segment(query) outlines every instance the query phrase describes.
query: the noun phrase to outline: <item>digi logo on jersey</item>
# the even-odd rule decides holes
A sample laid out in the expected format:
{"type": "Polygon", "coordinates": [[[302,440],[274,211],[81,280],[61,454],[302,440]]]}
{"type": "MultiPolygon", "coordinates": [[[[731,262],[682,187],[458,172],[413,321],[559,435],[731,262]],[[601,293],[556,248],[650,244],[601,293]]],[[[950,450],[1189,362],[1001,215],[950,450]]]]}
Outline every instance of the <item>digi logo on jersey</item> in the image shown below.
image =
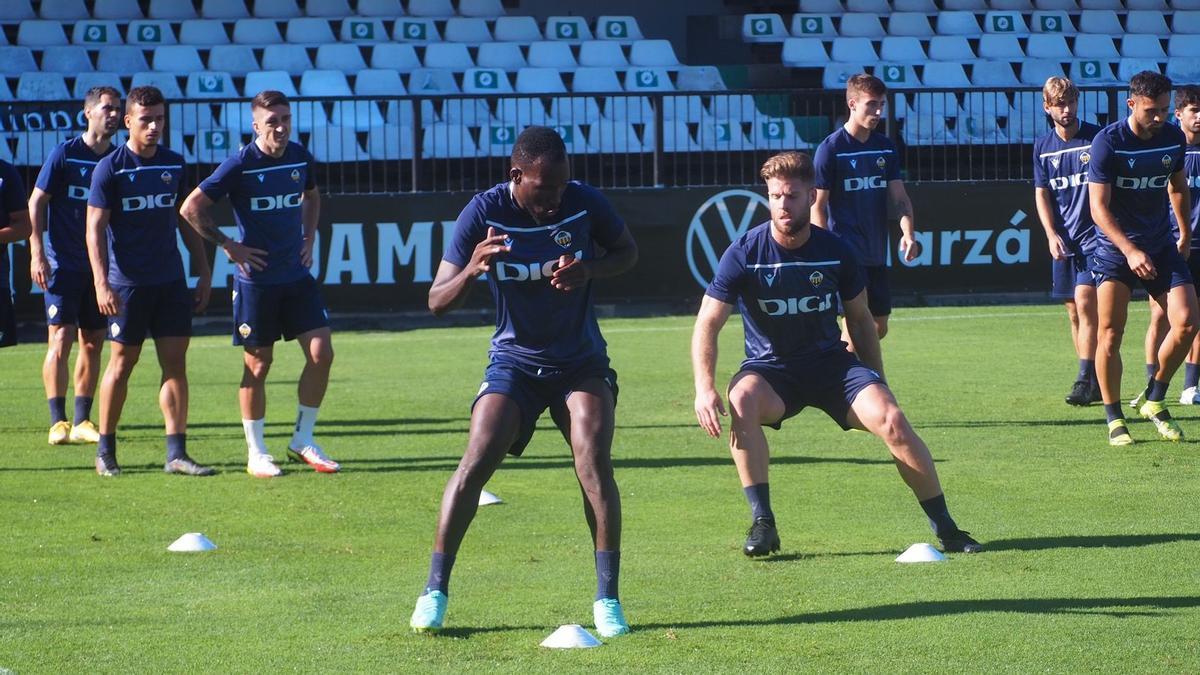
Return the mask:
{"type": "Polygon", "coordinates": [[[270,196],[252,197],[250,201],[251,211],[266,211],[290,208],[295,208],[301,205],[301,193],[286,194],[270,196]]]}
{"type": "Polygon", "coordinates": [[[138,195],[122,198],[122,209],[127,212],[164,208],[174,208],[176,201],[177,193],[161,193],[161,194],[145,196],[138,195]]]}
{"type": "Polygon", "coordinates": [[[1087,182],[1087,172],[1075,174],[1068,176],[1057,176],[1050,179],[1050,185],[1053,190],[1064,190],[1070,188],[1084,186],[1087,182]]]}
{"type": "Polygon", "coordinates": [[[859,191],[873,189],[882,189],[886,188],[886,182],[882,176],[871,176],[869,177],[852,177],[844,180],[844,191],[849,192],[859,191]]]}
{"type": "Polygon", "coordinates": [[[1153,176],[1134,177],[1118,176],[1116,180],[1116,187],[1122,189],[1138,190],[1155,189],[1162,189],[1167,187],[1169,180],[1167,175],[1153,176]]]}
{"type": "Polygon", "coordinates": [[[833,307],[833,293],[828,293],[822,296],[807,296],[799,298],[794,297],[783,299],[766,299],[760,298],[758,302],[760,309],[769,316],[779,316],[828,311],[833,307]]]}
{"type": "MultiPolygon", "coordinates": [[[[559,263],[558,258],[549,261],[529,263],[512,263],[497,261],[496,266],[496,276],[498,281],[515,281],[519,282],[530,281],[538,281],[552,276],[559,263]]],[[[583,259],[583,251],[577,251],[573,254],[576,259],[583,259]]]]}
{"type": "Polygon", "coordinates": [[[69,185],[67,195],[69,199],[83,200],[86,201],[90,195],[90,188],[82,186],[69,185]]]}

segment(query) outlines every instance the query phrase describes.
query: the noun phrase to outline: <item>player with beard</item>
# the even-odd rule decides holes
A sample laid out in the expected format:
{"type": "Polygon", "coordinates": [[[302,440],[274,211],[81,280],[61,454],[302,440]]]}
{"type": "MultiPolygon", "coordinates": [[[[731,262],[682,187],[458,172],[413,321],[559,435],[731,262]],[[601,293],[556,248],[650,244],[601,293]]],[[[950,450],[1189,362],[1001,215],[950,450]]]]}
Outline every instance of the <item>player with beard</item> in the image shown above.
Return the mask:
{"type": "MultiPolygon", "coordinates": [[[[1191,253],[1188,260],[1193,279],[1200,278],[1200,87],[1192,84],[1178,89],[1175,95],[1175,115],[1184,134],[1187,145],[1185,149],[1184,170],[1190,190],[1191,211],[1185,229],[1192,230],[1191,253]]],[[[1200,384],[1200,334],[1194,341],[1185,362],[1184,390],[1181,394],[1180,403],[1188,405],[1200,405],[1200,394],[1197,389],[1200,384]]],[[[1173,228],[1177,233],[1180,228],[1174,209],[1170,214],[1173,228]]]]}
{"type": "Polygon", "coordinates": [[[729,384],[730,448],[753,518],[743,551],[748,556],[765,556],[779,549],[780,541],[771,504],[768,478],[769,450],[763,426],[776,428],[808,406],[820,408],[844,429],[867,430],[885,441],[905,482],[911,488],[945,551],[973,553],[983,550],[980,544],[958,526],[950,516],[930,451],[905,417],[884,380],[876,325],[868,304],[868,293],[857,258],[845,241],[808,222],[814,196],[814,168],[807,154],[786,151],[767,160],[760,172],[766,183],[772,219],[751,229],[728,246],[703,299],[692,338],[692,360],[696,393],[695,412],[701,428],[714,438],[721,436],[725,407],[714,381],[719,332],[737,304],[744,324],[746,358],[729,384]],[[838,335],[837,300],[844,308],[845,326],[858,350],[852,355],[838,335]]]}

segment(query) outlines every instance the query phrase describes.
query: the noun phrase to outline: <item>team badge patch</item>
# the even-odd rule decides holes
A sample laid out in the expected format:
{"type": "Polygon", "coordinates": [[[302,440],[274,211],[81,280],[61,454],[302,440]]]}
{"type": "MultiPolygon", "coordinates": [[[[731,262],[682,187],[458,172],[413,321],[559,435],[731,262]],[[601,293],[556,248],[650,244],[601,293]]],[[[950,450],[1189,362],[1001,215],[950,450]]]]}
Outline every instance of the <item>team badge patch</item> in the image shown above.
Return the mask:
{"type": "Polygon", "coordinates": [[[113,323],[110,328],[110,333],[114,338],[119,336],[121,332],[121,328],[119,324],[113,323]]]}
{"type": "Polygon", "coordinates": [[[1161,160],[1163,167],[1169,169],[1172,163],[1172,159],[1170,155],[1164,155],[1161,160]]]}
{"type": "Polygon", "coordinates": [[[293,182],[298,182],[300,178],[300,174],[297,168],[292,170],[290,176],[293,182]]]}
{"type": "Polygon", "coordinates": [[[47,310],[48,317],[52,319],[56,317],[59,312],[57,305],[51,304],[47,310]]]}
{"type": "Polygon", "coordinates": [[[571,233],[565,230],[561,230],[553,234],[553,239],[561,248],[568,248],[571,244],[573,239],[571,233]]]}
{"type": "Polygon", "coordinates": [[[252,332],[252,328],[246,323],[242,323],[238,328],[239,335],[244,339],[249,337],[252,332]]]}
{"type": "Polygon", "coordinates": [[[1081,164],[1087,164],[1090,160],[1090,153],[1085,151],[1080,154],[1080,158],[1081,164]]]}
{"type": "Polygon", "coordinates": [[[824,279],[824,275],[819,271],[814,271],[809,277],[809,282],[814,288],[819,286],[823,283],[824,279]]]}
{"type": "Polygon", "coordinates": [[[886,159],[881,156],[876,159],[876,166],[880,169],[884,169],[886,165],[886,159]]]}
{"type": "Polygon", "coordinates": [[[169,184],[172,182],[172,176],[168,171],[164,171],[160,176],[161,179],[164,183],[169,184]]]}

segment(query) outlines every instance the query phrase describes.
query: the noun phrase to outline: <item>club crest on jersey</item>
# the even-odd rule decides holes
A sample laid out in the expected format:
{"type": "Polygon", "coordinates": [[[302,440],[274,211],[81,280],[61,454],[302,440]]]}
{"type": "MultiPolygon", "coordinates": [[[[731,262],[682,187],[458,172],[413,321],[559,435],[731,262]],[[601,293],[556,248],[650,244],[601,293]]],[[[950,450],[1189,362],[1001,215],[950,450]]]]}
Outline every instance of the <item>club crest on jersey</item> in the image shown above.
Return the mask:
{"type": "Polygon", "coordinates": [[[773,269],[764,273],[764,279],[768,287],[772,287],[778,273],[778,269],[773,269]]]}
{"type": "Polygon", "coordinates": [[[814,271],[809,277],[809,282],[814,288],[819,287],[823,283],[824,279],[824,275],[819,271],[814,271]]]}
{"type": "Polygon", "coordinates": [[[298,183],[300,178],[300,174],[297,168],[292,170],[290,176],[293,181],[298,183]]]}
{"type": "Polygon", "coordinates": [[[886,159],[881,156],[876,159],[876,166],[880,169],[884,169],[886,165],[886,159]]]}
{"type": "Polygon", "coordinates": [[[172,176],[168,171],[164,171],[160,176],[161,179],[164,183],[169,184],[172,182],[172,176]]]}
{"type": "Polygon", "coordinates": [[[1090,153],[1085,151],[1080,154],[1080,160],[1081,164],[1087,164],[1090,160],[1090,153]]]}
{"type": "Polygon", "coordinates": [[[1169,169],[1172,163],[1172,159],[1170,155],[1164,155],[1161,160],[1163,167],[1169,169]]]}
{"type": "Polygon", "coordinates": [[[246,323],[241,323],[238,328],[239,335],[244,339],[249,337],[252,332],[252,328],[246,323]]]}
{"type": "Polygon", "coordinates": [[[563,230],[554,233],[553,238],[556,244],[563,248],[569,248],[572,242],[573,238],[570,232],[563,230]]]}
{"type": "Polygon", "coordinates": [[[255,175],[260,183],[264,182],[265,178],[265,176],[263,173],[259,173],[255,175]]]}

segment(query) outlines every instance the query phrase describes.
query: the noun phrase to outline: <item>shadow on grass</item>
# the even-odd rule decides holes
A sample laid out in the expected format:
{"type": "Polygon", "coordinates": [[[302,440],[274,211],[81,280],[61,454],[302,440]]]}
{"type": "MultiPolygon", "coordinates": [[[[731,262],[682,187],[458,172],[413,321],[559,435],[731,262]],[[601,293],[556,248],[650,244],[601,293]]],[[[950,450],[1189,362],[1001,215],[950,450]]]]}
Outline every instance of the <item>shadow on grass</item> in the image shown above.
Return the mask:
{"type": "Polygon", "coordinates": [[[1032,551],[1065,548],[1128,548],[1179,542],[1193,542],[1200,541],[1200,533],[1165,533],[1161,534],[1091,535],[1003,539],[984,541],[985,551],[1032,551]]]}

